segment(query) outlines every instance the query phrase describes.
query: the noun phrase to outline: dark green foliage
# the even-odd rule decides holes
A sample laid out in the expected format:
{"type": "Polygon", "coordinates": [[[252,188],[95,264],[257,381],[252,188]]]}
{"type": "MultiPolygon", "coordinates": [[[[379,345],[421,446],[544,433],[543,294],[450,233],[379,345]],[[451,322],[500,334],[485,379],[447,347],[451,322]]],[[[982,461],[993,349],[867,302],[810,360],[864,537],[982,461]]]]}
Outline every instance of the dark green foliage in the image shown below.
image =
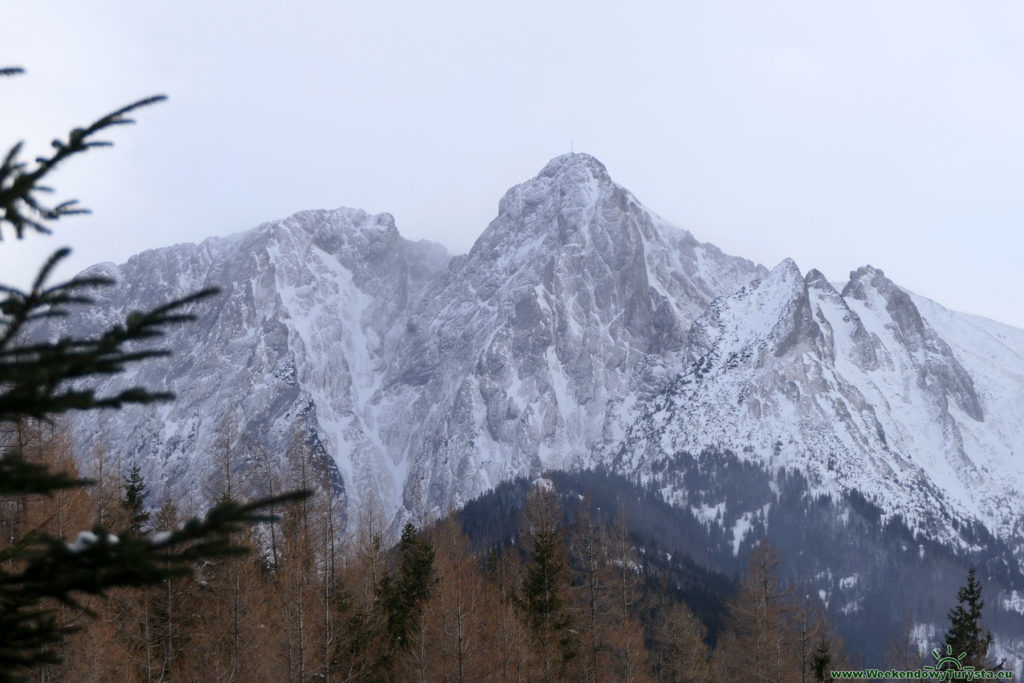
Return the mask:
{"type": "MultiPolygon", "coordinates": [[[[629,525],[633,546],[646,549],[640,558],[646,593],[668,590],[673,600],[684,602],[708,628],[708,643],[713,645],[726,616],[725,599],[735,591],[734,581],[726,572],[735,571],[732,563],[722,566],[717,556],[704,560],[714,543],[708,540],[709,529],[695,518],[689,510],[671,506],[655,491],[639,487],[621,476],[602,471],[582,470],[571,472],[548,471],[543,476],[553,481],[560,492],[561,523],[568,526],[576,517],[583,498],[592,501],[595,517],[603,526],[610,526],[617,510],[622,510],[629,525]]],[[[530,480],[522,478],[501,483],[492,492],[471,501],[459,512],[464,528],[474,547],[490,549],[486,558],[492,567],[500,564],[500,558],[513,542],[530,480]]],[[[734,560],[730,544],[724,551],[730,561],[734,560]]],[[[570,556],[570,565],[580,560],[570,556]]]]}
{"type": "Polygon", "coordinates": [[[26,461],[18,452],[11,452],[0,458],[0,496],[40,494],[51,494],[58,490],[78,487],[90,484],[90,480],[74,479],[62,473],[52,473],[45,466],[26,461]]]}
{"type": "Polygon", "coordinates": [[[259,511],[264,507],[299,500],[304,493],[281,496],[248,504],[224,503],[213,508],[203,520],[193,519],[182,528],[152,540],[114,535],[98,525],[90,532],[82,531],[73,543],[41,533],[30,534],[15,545],[0,551],[0,563],[17,562],[18,570],[0,569],[0,680],[8,680],[4,673],[17,667],[58,661],[53,647],[69,629],[57,623],[46,601],[52,601],[91,614],[76,598],[77,593],[100,595],[112,587],[137,587],[153,585],[169,578],[189,574],[196,560],[245,553],[249,549],[232,544],[228,536],[250,524],[270,521],[271,517],[259,511]]]}
{"type": "Polygon", "coordinates": [[[985,668],[989,667],[988,652],[993,640],[992,634],[981,625],[981,611],[985,602],[981,599],[982,585],[977,581],[975,568],[971,567],[968,572],[968,581],[966,586],[960,587],[957,593],[958,605],[947,612],[950,625],[944,636],[943,649],[948,648],[954,657],[963,653],[967,655],[962,661],[963,666],[972,666],[976,668],[985,668]]]}
{"type": "MultiPolygon", "coordinates": [[[[639,559],[647,583],[646,594],[668,589],[673,599],[684,602],[708,628],[706,643],[715,647],[724,624],[724,602],[735,592],[735,577],[759,534],[749,534],[734,555],[732,528],[738,515],[770,503],[766,526],[768,537],[783,558],[783,580],[792,583],[808,580],[811,595],[824,590],[829,599],[828,618],[834,621],[846,651],[867,664],[882,662],[887,648],[908,622],[940,624],[949,605],[942,605],[941,595],[954,595],[968,565],[977,565],[989,591],[1022,590],[1024,581],[1019,565],[1004,560],[1013,555],[1004,540],[991,540],[979,551],[964,554],[927,537],[925,528],[909,528],[904,520],[892,515],[882,525],[878,507],[856,490],[833,496],[816,494],[798,472],[761,473],[762,483],[752,486],[755,471],[736,464],[731,453],[706,450],[698,457],[681,455],[666,476],[685,476],[697,489],[686,489],[688,498],[709,505],[724,503],[725,513],[710,523],[696,518],[690,508],[668,505],[655,486],[643,487],[621,476],[598,471],[547,472],[543,475],[554,482],[564,509],[562,524],[573,521],[580,499],[592,500],[597,515],[606,520],[622,505],[634,545],[643,550],[639,559]],[[841,578],[858,575],[857,585],[842,587],[841,578]],[[739,472],[738,485],[728,478],[739,472]],[[740,499],[755,507],[743,509],[740,499]],[[859,609],[841,611],[852,603],[859,609]]],[[[514,521],[530,486],[527,479],[501,483],[494,491],[468,503],[459,514],[475,548],[495,547],[505,552],[523,544],[514,521]]],[[[990,610],[984,624],[997,635],[1024,633],[1024,618],[1011,610],[990,610]]]]}
{"type": "Polygon", "coordinates": [[[149,491],[142,477],[140,468],[137,462],[133,462],[128,473],[124,478],[124,496],[121,502],[122,507],[128,515],[128,524],[127,533],[135,538],[141,536],[149,521],[150,515],[145,506],[149,491]]]}
{"type": "MultiPolygon", "coordinates": [[[[144,510],[145,486],[135,467],[126,481],[125,505],[132,517],[129,533],[116,536],[100,526],[81,532],[73,544],[36,530],[0,551],[0,681],[13,680],[32,666],[59,661],[55,647],[71,629],[55,620],[57,604],[90,613],[79,601],[81,594],[101,595],[110,588],[149,586],[190,572],[197,560],[246,552],[229,537],[249,524],[271,520],[261,509],[306,497],[304,491],[246,504],[228,502],[215,506],[203,520],[193,519],[180,528],[151,539],[140,538],[148,514],[144,510]]],[[[28,326],[37,321],[68,316],[73,310],[87,312],[93,303],[88,292],[113,283],[104,278],[78,278],[51,287],[47,283],[53,269],[70,252],[61,248],[46,261],[28,292],[0,284],[0,424],[13,425],[30,418],[46,419],[69,410],[91,410],[166,400],[173,396],[136,386],[102,397],[87,382],[123,371],[127,365],[170,353],[165,349],[143,347],[143,343],[160,337],[168,326],[194,319],[187,308],[213,294],[213,290],[202,291],[145,312],[135,312],[92,339],[62,338],[52,341],[34,339],[28,326]]],[[[66,141],[53,140],[53,155],[36,159],[33,166],[19,159],[23,143],[15,143],[0,163],[0,238],[7,227],[20,239],[29,230],[48,234],[48,225],[64,216],[86,212],[74,200],[46,205],[40,197],[52,190],[41,183],[62,161],[89,149],[111,144],[93,137],[107,128],[133,123],[127,114],[165,99],[157,96],[137,101],[70,133],[66,141]]],[[[0,441],[0,495],[51,495],[56,491],[91,483],[48,471],[46,467],[26,461],[16,449],[0,441]]],[[[20,68],[3,68],[0,77],[20,74],[20,68]]]]}
{"type": "Polygon", "coordinates": [[[429,540],[409,522],[403,529],[399,544],[399,584],[407,604],[416,608],[428,599],[431,588],[435,582],[433,569],[435,553],[429,540]]]}
{"type": "MultiPolygon", "coordinates": [[[[93,139],[96,134],[108,128],[135,123],[127,115],[136,110],[166,100],[166,95],[157,95],[137,101],[102,117],[85,128],[77,128],[71,131],[66,141],[54,139],[51,144],[55,151],[50,157],[38,156],[32,166],[20,159],[23,142],[16,143],[8,152],[0,165],[0,221],[12,227],[20,239],[29,228],[41,233],[50,233],[47,223],[55,221],[63,216],[88,213],[87,209],[79,208],[77,200],[68,200],[54,204],[43,203],[41,195],[51,193],[53,189],[41,183],[57,166],[70,157],[96,147],[112,147],[112,142],[93,139]]],[[[23,73],[19,68],[0,68],[0,75],[7,76],[23,73]]]]}
{"type": "Polygon", "coordinates": [[[811,664],[811,669],[814,676],[814,680],[822,682],[833,680],[830,672],[832,663],[831,642],[825,629],[823,629],[818,643],[812,655],[811,664]]]}
{"type": "Polygon", "coordinates": [[[55,341],[19,342],[30,322],[46,318],[66,317],[73,305],[83,310],[94,301],[85,293],[92,288],[113,284],[104,278],[79,278],[51,287],[46,287],[46,280],[57,263],[68,255],[69,249],[60,249],[48,260],[28,293],[0,284],[0,292],[8,295],[0,304],[0,420],[13,422],[28,417],[43,418],[75,409],[117,408],[129,403],[148,403],[172,398],[171,393],[153,392],[141,387],[132,387],[109,396],[97,396],[94,388],[70,383],[79,380],[120,373],[128,364],[171,353],[167,349],[139,348],[138,342],[160,337],[167,326],[193,320],[194,316],[181,311],[189,305],[214,294],[216,290],[204,290],[146,312],[131,312],[123,323],[112,327],[93,339],[62,338],[55,341]]]}
{"type": "Polygon", "coordinates": [[[346,628],[343,635],[339,640],[337,646],[337,659],[349,664],[349,670],[355,670],[359,668],[357,664],[367,660],[374,644],[374,633],[372,619],[362,610],[356,607],[346,621],[346,628]]]}
{"type": "MultiPolygon", "coordinates": [[[[167,326],[193,320],[193,316],[184,312],[190,305],[216,292],[207,289],[145,312],[131,312],[122,324],[115,325],[93,339],[62,338],[55,341],[24,341],[29,323],[43,319],[67,317],[75,306],[80,311],[94,303],[88,292],[114,283],[101,277],[79,278],[48,287],[47,282],[57,264],[71,252],[65,248],[56,251],[43,266],[28,292],[0,284],[0,352],[0,421],[14,422],[27,417],[44,418],[70,410],[119,407],[127,403],[145,403],[172,398],[171,394],[132,387],[110,396],[98,397],[90,387],[70,385],[73,381],[119,373],[130,363],[170,353],[167,349],[141,348],[138,343],[160,337],[167,326]]],[[[167,99],[162,95],[142,99],[103,117],[85,128],[74,129],[65,141],[53,140],[54,155],[37,159],[32,167],[19,159],[22,143],[14,144],[0,164],[0,239],[6,227],[13,228],[15,235],[22,239],[27,228],[49,234],[47,224],[67,215],[85,213],[73,199],[51,206],[41,203],[39,197],[53,189],[41,184],[44,178],[69,157],[95,147],[110,146],[111,142],[94,140],[92,136],[108,128],[134,123],[126,114],[167,99]]],[[[0,69],[2,76],[21,73],[20,68],[0,69]]]]}
{"type": "Polygon", "coordinates": [[[430,594],[431,588],[435,582],[433,567],[434,561],[434,551],[432,545],[410,522],[404,527],[398,546],[398,573],[396,577],[386,576],[379,587],[379,598],[386,614],[388,635],[394,649],[399,651],[408,648],[408,636],[414,621],[430,594]]]}
{"type": "Polygon", "coordinates": [[[530,625],[537,633],[562,630],[568,626],[568,617],[563,611],[562,585],[567,582],[567,568],[564,563],[561,539],[556,532],[542,531],[535,537],[522,587],[524,609],[530,625]]]}
{"type": "Polygon", "coordinates": [[[566,607],[566,596],[570,581],[568,561],[563,533],[560,527],[563,513],[554,491],[539,485],[532,485],[529,491],[523,513],[523,535],[527,553],[527,560],[520,592],[520,602],[527,624],[539,644],[545,677],[549,679],[570,660],[575,656],[572,622],[566,607]]]}

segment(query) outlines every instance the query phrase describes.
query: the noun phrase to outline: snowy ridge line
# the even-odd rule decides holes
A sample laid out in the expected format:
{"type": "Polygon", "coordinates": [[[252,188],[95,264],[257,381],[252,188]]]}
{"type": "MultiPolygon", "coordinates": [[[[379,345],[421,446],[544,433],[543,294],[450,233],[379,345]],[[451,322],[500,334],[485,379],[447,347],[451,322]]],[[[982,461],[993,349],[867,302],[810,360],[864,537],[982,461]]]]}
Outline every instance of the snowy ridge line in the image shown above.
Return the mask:
{"type": "Polygon", "coordinates": [[[555,467],[602,466],[658,484],[670,501],[686,500],[666,469],[680,452],[699,453],[707,446],[727,448],[767,469],[796,468],[821,492],[859,491],[924,534],[969,548],[959,529],[975,521],[1024,552],[1024,416],[1024,331],[948,310],[899,288],[877,268],[860,268],[839,288],[814,269],[805,274],[788,258],[770,271],[672,227],[611,179],[604,165],[587,154],[553,158],[536,177],[508,190],[496,216],[466,255],[451,258],[439,245],[402,239],[390,214],[371,215],[359,210],[305,211],[236,235],[144,252],[123,264],[92,267],[119,279],[90,320],[55,322],[51,333],[92,331],[130,311],[207,286],[221,287],[222,296],[199,309],[198,323],[173,330],[167,341],[177,352],[109,381],[174,389],[177,402],[104,416],[103,424],[75,419],[76,442],[84,459],[104,441],[144,460],[144,475],[171,495],[202,496],[221,426],[230,415],[242,436],[269,449],[283,473],[293,433],[301,433],[341,495],[350,529],[372,507],[392,525],[444,513],[505,480],[555,467]]]}

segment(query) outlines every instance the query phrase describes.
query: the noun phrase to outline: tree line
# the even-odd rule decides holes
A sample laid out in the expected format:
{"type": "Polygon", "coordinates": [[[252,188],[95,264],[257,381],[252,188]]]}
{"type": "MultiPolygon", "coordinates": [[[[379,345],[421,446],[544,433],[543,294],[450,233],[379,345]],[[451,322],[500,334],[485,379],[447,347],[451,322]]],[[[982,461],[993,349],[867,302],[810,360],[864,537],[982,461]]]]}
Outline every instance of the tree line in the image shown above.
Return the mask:
{"type": "MultiPolygon", "coordinates": [[[[778,560],[768,546],[760,546],[730,606],[729,626],[711,650],[704,625],[667,588],[652,591],[622,515],[610,522],[583,504],[573,524],[566,526],[557,494],[548,486],[531,486],[514,543],[474,549],[457,514],[419,529],[407,523],[396,546],[388,547],[385,519],[366,513],[352,537],[343,537],[339,503],[331,488],[319,486],[309,450],[297,447],[289,454],[290,470],[274,477],[273,488],[314,488],[315,496],[279,510],[280,521],[237,532],[230,541],[253,547],[251,554],[199,560],[191,577],[168,579],[146,589],[115,589],[84,602],[92,617],[56,604],[58,619],[74,630],[62,637],[58,652],[61,662],[48,664],[33,674],[39,680],[278,680],[393,681],[562,680],[601,681],[826,680],[829,668],[844,660],[841,646],[817,602],[799,599],[777,579],[778,560]]],[[[171,498],[149,511],[149,491],[137,463],[119,463],[102,451],[93,454],[86,473],[95,485],[45,496],[21,496],[2,501],[0,525],[5,544],[32,529],[68,538],[98,522],[127,536],[152,537],[177,526],[186,514],[171,498]]],[[[68,434],[52,424],[26,420],[11,434],[26,457],[53,470],[79,477],[68,434]]],[[[258,468],[236,469],[229,444],[222,440],[221,458],[213,457],[214,497],[224,501],[243,488],[242,477],[267,474],[258,468]]]]}
{"type": "MultiPolygon", "coordinates": [[[[514,538],[506,543],[474,548],[457,513],[421,527],[406,523],[396,544],[389,545],[386,520],[370,511],[357,522],[355,534],[344,534],[339,501],[330,486],[321,486],[312,455],[297,439],[286,472],[272,475],[275,489],[314,489],[314,496],[280,509],[278,521],[235,532],[230,542],[252,547],[250,554],[198,559],[190,577],[168,578],[146,589],[121,588],[83,601],[91,616],[58,604],[53,606],[63,625],[69,627],[58,648],[59,660],[33,670],[34,681],[174,680],[375,681],[828,681],[832,670],[856,668],[818,598],[780,580],[780,559],[768,543],[758,544],[727,605],[726,625],[711,644],[705,627],[662,576],[650,576],[623,514],[605,515],[584,500],[569,525],[551,482],[540,480],[529,488],[514,538]]],[[[31,530],[69,538],[99,522],[127,537],[151,538],[177,526],[188,513],[170,498],[150,510],[151,494],[137,463],[120,463],[101,450],[90,458],[85,472],[95,484],[45,496],[20,496],[0,500],[0,529],[5,547],[31,530]]],[[[56,424],[24,420],[9,436],[28,460],[78,478],[69,435],[56,424]]],[[[981,589],[972,572],[953,611],[947,640],[979,666],[993,666],[987,657],[991,637],[980,625],[981,589]]],[[[253,455],[248,468],[237,466],[238,442],[229,444],[227,432],[210,466],[215,497],[223,502],[267,475],[253,455]]],[[[910,641],[892,646],[884,666],[911,669],[927,663],[910,641]]]]}

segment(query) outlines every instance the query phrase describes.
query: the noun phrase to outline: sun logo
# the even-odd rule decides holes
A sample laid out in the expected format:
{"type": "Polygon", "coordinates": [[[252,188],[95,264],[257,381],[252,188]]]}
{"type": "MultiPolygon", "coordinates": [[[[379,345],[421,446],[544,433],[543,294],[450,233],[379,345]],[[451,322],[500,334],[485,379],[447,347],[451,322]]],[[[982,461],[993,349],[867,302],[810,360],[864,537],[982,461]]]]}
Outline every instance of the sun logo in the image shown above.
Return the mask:
{"type": "Polygon", "coordinates": [[[947,645],[945,655],[942,654],[939,649],[932,649],[933,657],[937,660],[935,666],[925,666],[924,670],[961,670],[965,671],[974,670],[974,666],[963,666],[962,661],[966,656],[966,652],[962,652],[958,657],[952,657],[952,647],[947,645]]]}

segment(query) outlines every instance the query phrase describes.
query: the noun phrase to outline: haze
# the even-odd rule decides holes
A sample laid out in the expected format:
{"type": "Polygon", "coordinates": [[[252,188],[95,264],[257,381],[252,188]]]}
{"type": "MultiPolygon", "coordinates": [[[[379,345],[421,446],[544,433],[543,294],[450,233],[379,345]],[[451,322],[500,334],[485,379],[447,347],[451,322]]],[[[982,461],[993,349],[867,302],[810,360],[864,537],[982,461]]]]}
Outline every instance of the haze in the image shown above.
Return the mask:
{"type": "Polygon", "coordinates": [[[437,240],[454,252],[464,252],[497,212],[497,202],[507,187],[531,177],[552,157],[573,149],[593,154],[646,205],[703,241],[770,266],[791,256],[805,272],[814,266],[836,281],[866,262],[882,268],[896,283],[948,306],[1024,327],[1024,235],[1024,6],[1010,1],[599,3],[195,2],[156,3],[66,2],[8,3],[0,17],[0,66],[24,66],[28,75],[0,81],[0,146],[26,139],[30,154],[45,151],[51,139],[138,98],[163,91],[171,101],[138,114],[139,125],[111,132],[116,146],[72,161],[53,180],[61,198],[80,198],[95,214],[61,222],[54,237],[31,236],[17,245],[9,233],[0,247],[0,282],[26,287],[46,253],[66,243],[76,250],[65,277],[97,261],[123,261],[139,250],[239,231],[302,209],[347,206],[393,213],[404,237],[437,240]]]}

